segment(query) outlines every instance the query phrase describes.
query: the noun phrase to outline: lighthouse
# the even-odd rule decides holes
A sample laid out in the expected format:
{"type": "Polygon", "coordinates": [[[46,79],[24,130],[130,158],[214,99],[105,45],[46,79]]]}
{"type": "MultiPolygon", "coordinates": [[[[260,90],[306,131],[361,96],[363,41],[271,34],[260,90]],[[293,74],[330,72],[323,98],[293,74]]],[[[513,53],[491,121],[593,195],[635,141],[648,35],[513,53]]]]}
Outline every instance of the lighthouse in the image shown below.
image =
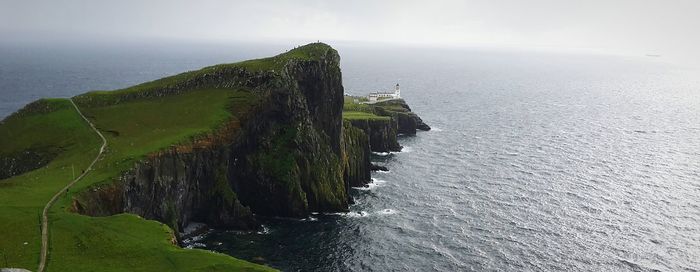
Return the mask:
{"type": "Polygon", "coordinates": [[[394,99],[398,99],[401,98],[400,95],[400,87],[398,83],[395,86],[394,92],[391,92],[391,90],[389,90],[382,92],[371,92],[368,96],[369,103],[370,102],[376,102],[380,100],[394,99]]]}

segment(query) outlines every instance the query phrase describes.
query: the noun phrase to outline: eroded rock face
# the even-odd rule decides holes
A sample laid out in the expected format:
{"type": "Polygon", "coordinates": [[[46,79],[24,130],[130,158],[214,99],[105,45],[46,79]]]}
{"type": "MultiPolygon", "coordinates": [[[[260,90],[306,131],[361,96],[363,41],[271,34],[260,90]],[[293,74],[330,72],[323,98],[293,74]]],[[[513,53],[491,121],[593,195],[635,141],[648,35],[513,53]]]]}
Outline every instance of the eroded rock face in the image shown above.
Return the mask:
{"type": "Polygon", "coordinates": [[[369,140],[371,151],[376,152],[381,152],[400,151],[402,147],[400,145],[397,140],[398,128],[398,123],[396,119],[392,118],[388,119],[367,119],[349,120],[353,126],[362,130],[369,136],[369,140]]]}
{"type": "Polygon", "coordinates": [[[230,179],[230,171],[228,163],[230,156],[230,151],[224,148],[202,149],[184,153],[180,153],[176,150],[169,150],[151,158],[145,163],[140,164],[121,176],[124,184],[123,199],[123,211],[138,214],[146,218],[153,219],[176,226],[178,230],[185,226],[191,221],[201,221],[213,226],[222,226],[246,229],[258,227],[250,209],[242,205],[230,185],[236,181],[230,179]]]}
{"type": "MultiPolygon", "coordinates": [[[[247,88],[256,95],[256,102],[240,121],[238,129],[214,132],[215,141],[185,147],[176,146],[149,156],[111,182],[88,189],[74,199],[73,210],[93,216],[101,216],[127,212],[163,222],[178,230],[193,221],[215,226],[243,229],[253,229],[259,227],[254,215],[303,217],[312,212],[335,212],[348,210],[350,187],[363,186],[370,182],[370,171],[387,169],[371,166],[370,151],[385,152],[401,150],[397,139],[398,133],[415,134],[416,130],[431,129],[400,100],[378,106],[376,114],[391,118],[347,121],[342,121],[343,93],[342,79],[337,52],[329,47],[324,54],[308,60],[291,59],[286,62],[283,70],[250,72],[240,68],[218,69],[169,87],[144,94],[128,94],[116,100],[105,100],[105,103],[116,103],[146,96],[172,95],[192,89],[215,88],[247,88]]],[[[97,103],[89,96],[75,98],[78,103],[97,103]]]]}
{"type": "Polygon", "coordinates": [[[349,121],[345,121],[344,124],[343,142],[345,146],[344,163],[344,179],[348,187],[359,187],[367,185],[371,180],[371,175],[372,165],[370,159],[370,152],[369,137],[365,134],[363,130],[353,126],[349,121]]]}
{"type": "Polygon", "coordinates": [[[181,92],[188,88],[243,86],[254,91],[259,98],[241,123],[240,129],[220,142],[195,148],[175,148],[157,153],[138,163],[111,185],[93,188],[76,198],[73,205],[74,210],[89,215],[107,215],[122,212],[129,212],[166,223],[177,230],[192,221],[203,222],[210,225],[246,229],[258,227],[253,215],[303,217],[312,212],[334,212],[347,210],[349,198],[348,191],[350,184],[365,185],[369,180],[369,138],[361,130],[350,127],[344,130],[342,120],[343,88],[337,52],[329,47],[323,56],[308,60],[288,60],[283,71],[250,74],[236,70],[222,70],[164,90],[164,95],[181,92]]]}
{"type": "Polygon", "coordinates": [[[343,175],[342,155],[341,148],[343,88],[339,66],[339,57],[334,50],[319,61],[305,61],[289,63],[278,85],[272,87],[252,118],[242,129],[239,142],[234,148],[232,164],[233,178],[240,181],[235,188],[242,202],[259,215],[302,217],[314,211],[325,212],[347,210],[348,197],[343,175]]]}
{"type": "Polygon", "coordinates": [[[236,182],[229,179],[229,171],[227,162],[230,157],[229,151],[224,148],[195,150],[182,153],[173,148],[159,153],[140,163],[121,175],[116,182],[92,188],[73,202],[73,209],[78,212],[93,216],[103,216],[125,212],[137,214],[145,218],[157,220],[166,223],[178,231],[192,221],[205,222],[210,225],[248,229],[258,228],[258,224],[249,208],[240,203],[230,184],[236,182]]]}
{"type": "Polygon", "coordinates": [[[374,104],[375,114],[382,116],[388,116],[396,119],[398,126],[398,134],[415,135],[417,130],[429,131],[431,128],[426,124],[423,121],[417,114],[413,113],[407,103],[402,99],[397,99],[395,100],[390,100],[381,102],[374,104]]]}

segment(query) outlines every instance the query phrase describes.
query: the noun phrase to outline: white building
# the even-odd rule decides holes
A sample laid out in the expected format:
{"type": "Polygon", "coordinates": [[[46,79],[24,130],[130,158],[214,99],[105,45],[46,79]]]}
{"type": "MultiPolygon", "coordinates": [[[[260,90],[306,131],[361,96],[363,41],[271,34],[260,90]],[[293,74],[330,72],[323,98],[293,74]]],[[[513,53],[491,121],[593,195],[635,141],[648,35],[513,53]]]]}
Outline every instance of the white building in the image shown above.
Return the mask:
{"type": "Polygon", "coordinates": [[[373,92],[368,95],[369,102],[376,102],[380,100],[392,99],[396,99],[401,98],[400,95],[400,87],[398,83],[397,83],[393,92],[373,92]]]}

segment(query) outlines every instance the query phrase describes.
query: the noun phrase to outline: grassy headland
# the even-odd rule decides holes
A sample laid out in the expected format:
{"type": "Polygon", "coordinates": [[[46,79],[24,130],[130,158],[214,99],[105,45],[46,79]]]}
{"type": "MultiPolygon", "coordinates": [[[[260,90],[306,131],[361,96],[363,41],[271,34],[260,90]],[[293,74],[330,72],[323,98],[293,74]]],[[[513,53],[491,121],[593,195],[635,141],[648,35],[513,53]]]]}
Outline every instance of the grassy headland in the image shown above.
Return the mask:
{"type": "Polygon", "coordinates": [[[389,120],[390,117],[383,116],[379,116],[374,113],[374,109],[372,105],[360,103],[359,98],[351,96],[344,96],[343,118],[347,120],[389,120]],[[355,102],[356,99],[359,102],[355,102]]]}
{"type": "MultiPolygon", "coordinates": [[[[126,214],[103,217],[89,217],[70,212],[71,199],[76,194],[99,184],[112,182],[123,172],[148,155],[173,146],[185,146],[211,134],[226,125],[228,130],[235,130],[238,118],[256,104],[256,95],[246,89],[196,89],[170,95],[150,95],[159,90],[203,77],[218,69],[241,68],[251,72],[272,72],[282,70],[286,62],[311,59],[330,49],[326,44],[311,44],[274,57],[213,66],[114,91],[95,91],[74,98],[81,110],[107,138],[108,149],[91,172],[55,204],[49,214],[50,244],[48,271],[187,271],[272,270],[267,267],[253,264],[224,255],[202,250],[185,250],[172,244],[173,230],[161,223],[126,214]],[[146,94],[138,99],[123,100],[126,94],[146,94]]],[[[4,234],[0,242],[0,267],[8,266],[35,269],[39,259],[40,243],[40,215],[43,205],[63,186],[84,170],[98,152],[100,140],[72,107],[68,99],[45,99],[36,102],[0,122],[0,157],[14,163],[18,155],[29,150],[39,155],[24,158],[37,166],[0,181],[0,233],[4,234]]]]}

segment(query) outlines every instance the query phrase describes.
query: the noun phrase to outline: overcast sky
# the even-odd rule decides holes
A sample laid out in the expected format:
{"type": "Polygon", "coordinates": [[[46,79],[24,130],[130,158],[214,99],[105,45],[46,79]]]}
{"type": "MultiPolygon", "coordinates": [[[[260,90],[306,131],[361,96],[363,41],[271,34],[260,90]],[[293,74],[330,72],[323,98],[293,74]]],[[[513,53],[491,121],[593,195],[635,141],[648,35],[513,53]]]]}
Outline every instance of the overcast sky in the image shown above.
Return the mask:
{"type": "Polygon", "coordinates": [[[0,34],[3,40],[34,40],[51,39],[80,40],[93,39],[108,40],[179,39],[199,41],[283,41],[288,40],[361,41],[444,46],[480,46],[543,48],[557,50],[577,49],[630,54],[658,54],[682,60],[700,61],[700,0],[558,0],[394,1],[283,1],[242,1],[220,0],[196,1],[161,0],[152,1],[134,0],[0,0],[0,34]]]}

